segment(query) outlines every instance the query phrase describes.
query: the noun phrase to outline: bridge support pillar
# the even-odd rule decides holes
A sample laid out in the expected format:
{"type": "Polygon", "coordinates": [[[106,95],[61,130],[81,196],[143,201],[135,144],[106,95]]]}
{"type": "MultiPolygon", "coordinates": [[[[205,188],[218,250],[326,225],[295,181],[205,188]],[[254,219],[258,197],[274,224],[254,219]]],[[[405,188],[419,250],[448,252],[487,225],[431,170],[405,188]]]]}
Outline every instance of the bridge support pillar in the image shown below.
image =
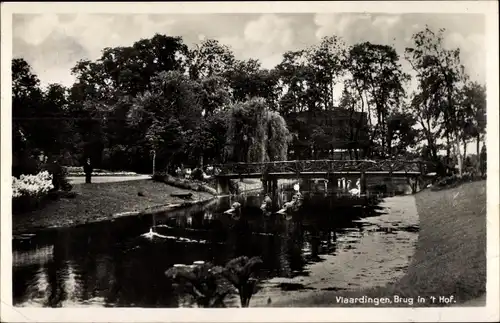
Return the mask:
{"type": "Polygon", "coordinates": [[[270,181],[271,191],[271,197],[273,204],[273,209],[275,209],[277,208],[278,200],[278,179],[274,178],[270,181]]]}
{"type": "Polygon", "coordinates": [[[367,183],[366,176],[365,172],[361,172],[360,177],[360,193],[362,194],[366,194],[367,187],[367,183]]]}
{"type": "Polygon", "coordinates": [[[416,193],[420,191],[421,189],[421,182],[423,182],[422,177],[421,178],[420,176],[415,178],[415,182],[414,187],[415,185],[414,192],[416,193]]]}
{"type": "Polygon", "coordinates": [[[227,178],[218,178],[217,181],[217,194],[220,195],[226,195],[230,194],[230,180],[227,178]]]}
{"type": "Polygon", "coordinates": [[[269,191],[269,182],[268,180],[264,178],[265,179],[261,179],[262,185],[263,194],[264,193],[268,193],[269,191]]]}
{"type": "Polygon", "coordinates": [[[328,179],[328,188],[330,188],[332,192],[336,193],[335,192],[338,190],[338,176],[336,175],[330,174],[327,179],[328,179]]]}

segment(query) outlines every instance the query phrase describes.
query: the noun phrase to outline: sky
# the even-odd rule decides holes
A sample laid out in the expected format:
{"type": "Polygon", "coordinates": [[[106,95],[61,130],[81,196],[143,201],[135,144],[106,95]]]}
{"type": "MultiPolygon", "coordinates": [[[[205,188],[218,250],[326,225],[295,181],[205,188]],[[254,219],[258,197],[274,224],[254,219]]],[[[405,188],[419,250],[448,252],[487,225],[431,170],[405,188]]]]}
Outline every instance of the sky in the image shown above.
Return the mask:
{"type": "Polygon", "coordinates": [[[256,58],[260,60],[264,68],[271,68],[281,61],[282,54],[289,50],[302,49],[319,42],[322,37],[334,35],[342,38],[347,45],[368,40],[375,43],[394,45],[401,57],[401,63],[405,71],[410,72],[410,65],[403,59],[404,47],[411,45],[411,35],[428,25],[434,30],[446,28],[446,46],[453,48],[460,47],[462,54],[461,59],[472,79],[482,82],[486,80],[485,61],[485,23],[484,16],[477,14],[374,14],[348,13],[246,14],[111,14],[107,15],[91,14],[13,14],[13,56],[26,59],[40,79],[42,84],[57,83],[71,85],[74,81],[70,70],[80,58],[94,60],[100,57],[101,50],[106,47],[129,46],[139,39],[152,37],[156,33],[182,37],[185,43],[190,46],[204,39],[217,39],[223,44],[230,46],[238,59],[256,58]]]}

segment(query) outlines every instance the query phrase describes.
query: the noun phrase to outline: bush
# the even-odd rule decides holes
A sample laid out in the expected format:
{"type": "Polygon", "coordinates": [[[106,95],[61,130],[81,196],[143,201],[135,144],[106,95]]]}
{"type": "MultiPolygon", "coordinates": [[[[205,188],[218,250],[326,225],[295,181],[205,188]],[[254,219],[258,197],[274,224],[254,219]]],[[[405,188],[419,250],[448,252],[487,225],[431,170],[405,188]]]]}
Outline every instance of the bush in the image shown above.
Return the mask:
{"type": "Polygon", "coordinates": [[[158,173],[153,176],[153,180],[165,183],[169,185],[185,189],[196,191],[201,191],[209,193],[217,196],[217,191],[212,187],[211,187],[206,183],[199,181],[190,180],[176,177],[166,174],[162,174],[158,173]]]}
{"type": "Polygon", "coordinates": [[[195,180],[202,181],[203,181],[204,177],[203,176],[203,170],[199,168],[195,168],[191,173],[191,178],[195,180]]]}
{"type": "Polygon", "coordinates": [[[439,190],[447,188],[451,188],[456,187],[464,183],[469,182],[477,181],[486,179],[486,175],[480,175],[476,170],[468,172],[464,172],[461,176],[457,174],[440,179],[439,178],[432,188],[433,191],[439,190]]]}
{"type": "Polygon", "coordinates": [[[12,213],[16,214],[38,208],[44,200],[54,188],[52,175],[47,171],[42,171],[35,175],[22,175],[18,178],[12,176],[12,213]]]}
{"type": "Polygon", "coordinates": [[[240,297],[241,307],[248,307],[251,297],[257,292],[258,277],[258,273],[263,262],[260,257],[255,257],[249,258],[245,256],[241,256],[228,262],[224,268],[208,263],[202,261],[196,262],[191,265],[177,264],[167,270],[165,274],[181,292],[187,293],[191,295],[198,306],[207,308],[214,307],[225,307],[224,300],[229,295],[236,289],[240,297]]]}
{"type": "Polygon", "coordinates": [[[12,178],[12,182],[13,198],[24,196],[31,196],[35,197],[40,196],[46,194],[53,189],[52,179],[52,175],[47,171],[42,171],[35,175],[21,175],[19,179],[15,177],[12,178]]]}
{"type": "Polygon", "coordinates": [[[51,162],[53,163],[48,163],[42,166],[42,169],[48,172],[52,175],[52,179],[53,189],[56,191],[61,190],[66,191],[70,191],[72,188],[72,186],[67,179],[68,173],[67,168],[63,167],[57,162],[51,162]]]}

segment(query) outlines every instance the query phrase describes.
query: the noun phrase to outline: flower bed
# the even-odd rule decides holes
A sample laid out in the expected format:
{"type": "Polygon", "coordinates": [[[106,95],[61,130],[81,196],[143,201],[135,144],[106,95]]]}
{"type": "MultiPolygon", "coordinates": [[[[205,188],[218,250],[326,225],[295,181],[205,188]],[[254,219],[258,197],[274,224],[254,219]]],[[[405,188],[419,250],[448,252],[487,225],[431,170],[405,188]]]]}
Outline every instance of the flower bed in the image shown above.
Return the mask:
{"type": "Polygon", "coordinates": [[[35,175],[22,175],[18,178],[12,176],[12,213],[16,214],[31,210],[39,207],[40,205],[54,188],[52,181],[52,175],[47,171],[42,171],[35,175]]]}
{"type": "MultiPolygon", "coordinates": [[[[138,174],[134,172],[94,172],[96,171],[92,172],[92,176],[135,176],[138,174]]],[[[87,175],[83,172],[70,172],[69,171],[68,176],[84,176],[87,175]]]]}
{"type": "MultiPolygon", "coordinates": [[[[120,171],[111,171],[100,169],[94,169],[92,173],[92,176],[134,176],[138,174],[134,172],[120,171]]],[[[65,167],[64,167],[69,177],[70,176],[85,176],[85,172],[83,171],[83,167],[79,166],[67,166],[65,167]]]]}

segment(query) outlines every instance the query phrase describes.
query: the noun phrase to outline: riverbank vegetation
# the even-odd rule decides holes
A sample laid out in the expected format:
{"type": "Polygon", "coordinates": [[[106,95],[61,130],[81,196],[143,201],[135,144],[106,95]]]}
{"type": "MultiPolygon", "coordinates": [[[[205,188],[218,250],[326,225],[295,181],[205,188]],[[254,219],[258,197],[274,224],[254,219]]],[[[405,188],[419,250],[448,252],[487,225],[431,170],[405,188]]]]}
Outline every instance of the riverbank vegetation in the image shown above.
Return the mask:
{"type": "Polygon", "coordinates": [[[153,176],[153,180],[158,182],[162,182],[169,185],[197,192],[205,192],[213,195],[217,195],[217,190],[212,186],[216,185],[212,181],[211,185],[207,182],[202,181],[171,176],[171,175],[163,173],[163,174],[158,173],[153,176]]]}
{"type": "MultiPolygon", "coordinates": [[[[337,302],[336,298],[340,296],[349,297],[388,297],[392,299],[395,295],[405,298],[412,298],[415,306],[442,306],[447,304],[430,303],[430,296],[452,296],[460,304],[484,295],[486,288],[486,180],[469,183],[465,183],[457,187],[437,192],[425,190],[415,195],[420,221],[420,227],[418,241],[415,254],[405,276],[399,281],[389,285],[368,290],[360,290],[349,292],[322,292],[298,299],[284,299],[273,302],[273,306],[279,307],[288,306],[298,307],[321,306],[371,306],[371,304],[358,304],[348,305],[337,302]],[[417,296],[426,297],[427,303],[416,303],[417,296]]],[[[408,306],[401,303],[386,306],[408,306]]],[[[480,306],[485,304],[476,304],[480,306]]]]}
{"type": "MultiPolygon", "coordinates": [[[[182,205],[186,200],[171,196],[172,193],[189,193],[190,191],[175,187],[151,180],[137,180],[115,183],[95,183],[83,185],[75,185],[73,191],[75,195],[71,198],[61,198],[46,205],[42,208],[34,210],[17,215],[12,218],[13,233],[17,234],[42,228],[71,226],[85,223],[112,219],[115,214],[128,212],[136,214],[152,209],[158,210],[172,204],[182,205]]],[[[192,201],[202,201],[214,198],[212,194],[204,192],[195,192],[192,197],[192,201]]]]}

